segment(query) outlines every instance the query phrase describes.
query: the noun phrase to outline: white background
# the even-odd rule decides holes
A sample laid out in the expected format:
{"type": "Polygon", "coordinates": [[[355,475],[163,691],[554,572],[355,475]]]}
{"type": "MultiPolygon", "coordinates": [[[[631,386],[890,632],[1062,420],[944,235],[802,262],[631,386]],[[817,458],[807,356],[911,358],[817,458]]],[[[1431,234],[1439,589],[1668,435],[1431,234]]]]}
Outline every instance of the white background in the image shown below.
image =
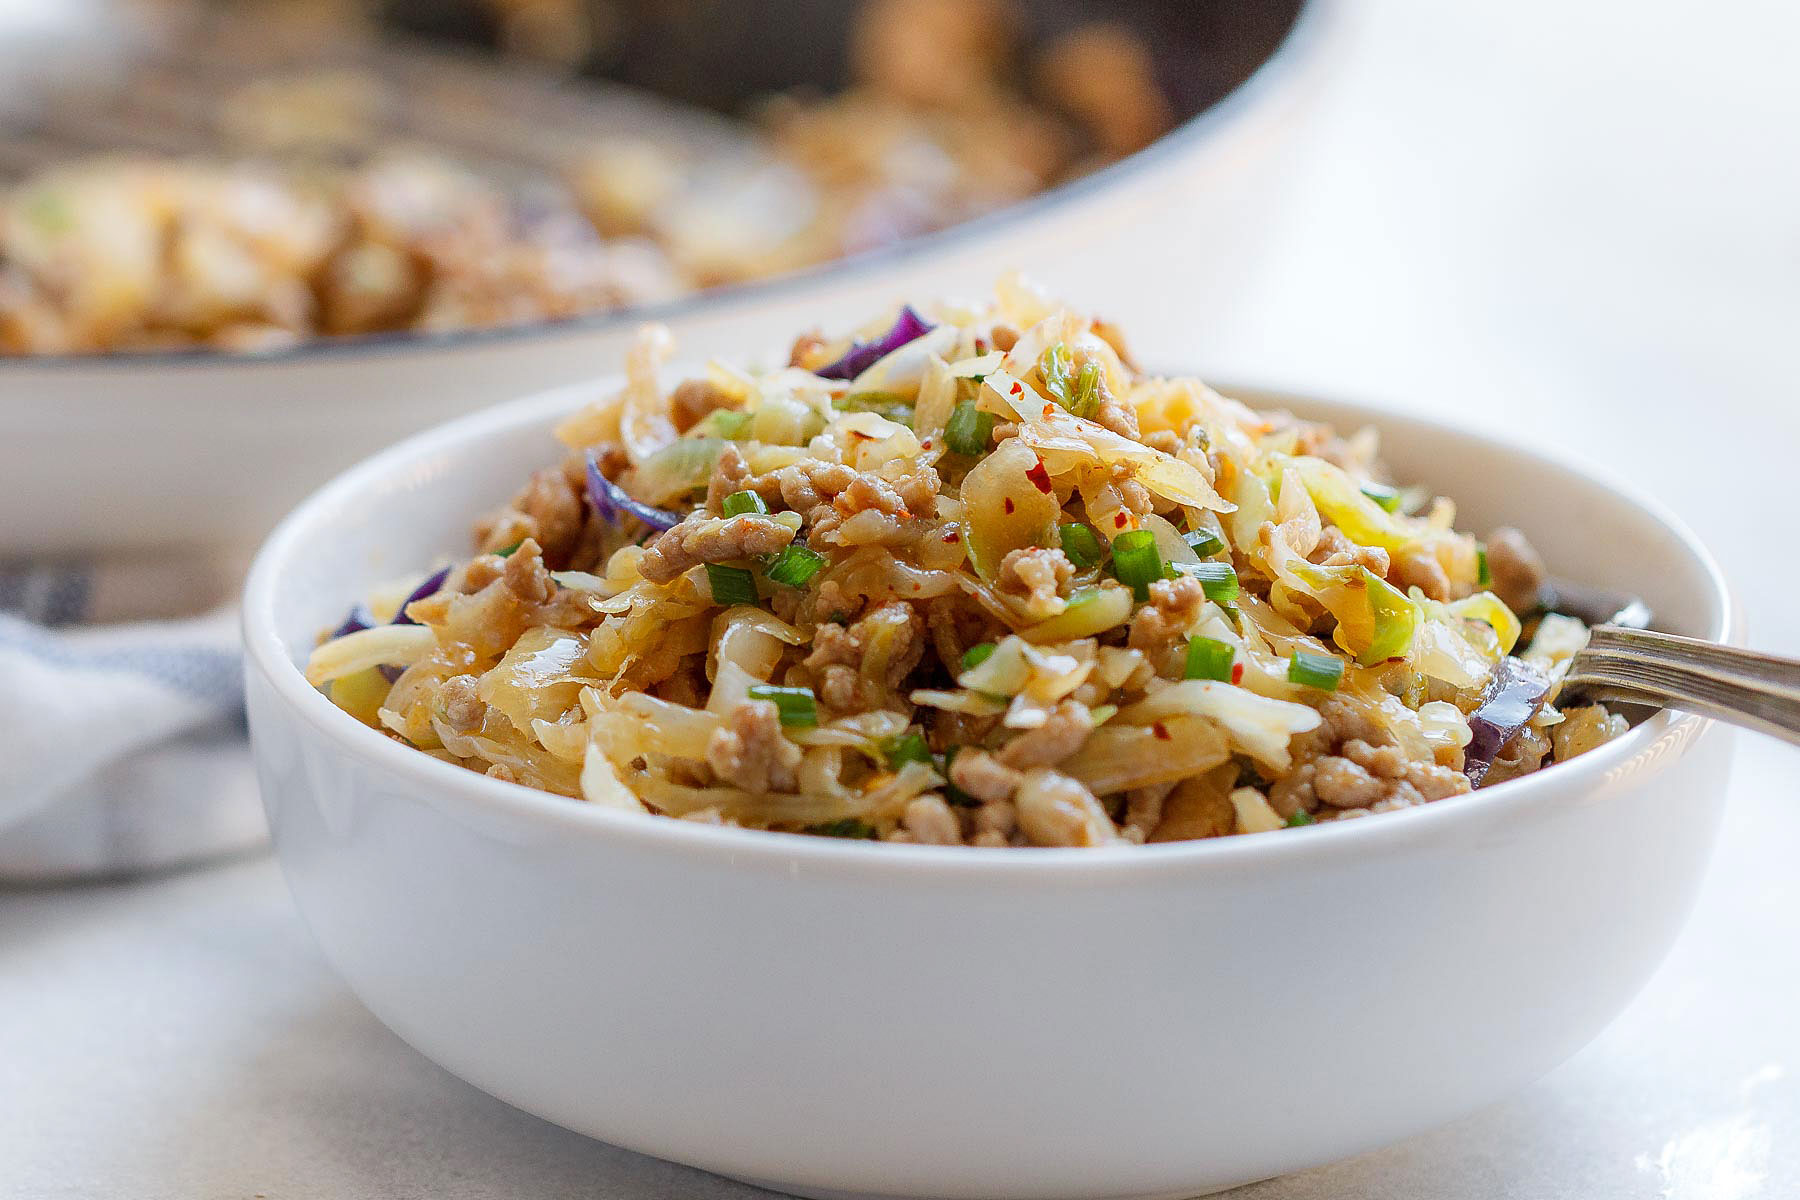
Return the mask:
{"type": "MultiPolygon", "coordinates": [[[[1793,362],[1800,317],[1800,8],[1790,1],[1388,0],[1366,5],[1287,210],[1274,262],[1225,324],[1141,347],[1151,361],[1203,363],[1221,377],[1316,388],[1444,413],[1568,446],[1623,473],[1682,513],[1714,547],[1739,589],[1756,645],[1800,654],[1793,608],[1800,415],[1793,362]]],[[[266,860],[145,883],[66,891],[0,893],[0,1196],[191,1200],[231,1197],[748,1197],[759,1193],[592,1143],[510,1110],[427,1065],[368,1017],[319,961],[266,860]]],[[[1792,750],[1744,738],[1718,859],[1692,925],[1651,987],[1595,1044],[1523,1095],[1438,1132],[1356,1161],[1246,1189],[1255,1200],[1496,1196],[1732,1200],[1800,1194],[1800,805],[1792,750]]],[[[1151,248],[1107,311],[1176,304],[1151,248]]]]}

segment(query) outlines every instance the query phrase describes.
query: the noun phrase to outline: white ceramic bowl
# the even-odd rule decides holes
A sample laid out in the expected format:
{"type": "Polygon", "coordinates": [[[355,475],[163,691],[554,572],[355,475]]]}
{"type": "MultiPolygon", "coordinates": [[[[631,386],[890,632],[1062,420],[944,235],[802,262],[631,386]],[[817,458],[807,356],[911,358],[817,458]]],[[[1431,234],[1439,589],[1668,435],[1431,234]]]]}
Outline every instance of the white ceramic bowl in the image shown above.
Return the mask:
{"type": "Polygon", "coordinates": [[[644,310],[488,332],[314,343],[283,353],[247,358],[206,352],[0,361],[0,511],[19,518],[0,523],[0,557],[165,546],[250,549],[307,492],[325,478],[409,433],[494,402],[581,380],[613,368],[640,322],[654,318],[673,326],[683,343],[723,355],[770,355],[826,313],[872,314],[906,295],[985,294],[1002,271],[1045,263],[1044,280],[1067,294],[1107,297],[1111,316],[1151,335],[1165,331],[1160,306],[1139,315],[1125,301],[1137,256],[1153,252],[1157,271],[1182,280],[1184,329],[1204,324],[1239,301],[1269,233],[1290,164],[1304,142],[1305,120],[1348,23],[1340,0],[1311,0],[1281,47],[1247,82],[1150,147],[1101,171],[979,220],[821,268],[644,310]]]}
{"type": "MultiPolygon", "coordinates": [[[[1335,1160],[1432,1127],[1523,1087],[1588,1042],[1636,993],[1677,936],[1707,860],[1725,793],[1729,738],[1703,720],[1665,712],[1585,758],[1468,797],[1355,822],[1202,842],[1113,850],[986,850],[865,844],[704,826],[596,809],[450,767],[364,729],[307,686],[295,663],[369,583],[465,548],[469,519],[558,452],[546,430],[579,396],[566,392],[490,410],[415,438],[350,471],[306,502],[268,540],[250,577],[245,602],[250,722],[275,845],[299,906],[327,955],[371,1010],[420,1052],[492,1095],[554,1122],[626,1147],[807,1195],[1065,1198],[1183,1196],[1335,1160]]],[[[1347,427],[1377,421],[1400,477],[1426,479],[1459,498],[1469,525],[1521,524],[1560,572],[1645,595],[1670,630],[1725,640],[1735,635],[1726,589],[1710,556],[1671,517],[1577,466],[1440,426],[1345,405],[1274,398],[1347,427]]]]}

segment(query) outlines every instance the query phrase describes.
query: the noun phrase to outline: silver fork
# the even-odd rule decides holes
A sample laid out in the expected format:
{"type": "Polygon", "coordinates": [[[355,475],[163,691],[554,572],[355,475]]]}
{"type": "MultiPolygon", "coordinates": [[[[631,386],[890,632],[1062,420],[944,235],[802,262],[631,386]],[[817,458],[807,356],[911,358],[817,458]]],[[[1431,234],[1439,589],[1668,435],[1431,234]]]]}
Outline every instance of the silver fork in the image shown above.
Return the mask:
{"type": "Polygon", "coordinates": [[[1594,699],[1674,707],[1752,729],[1800,745],[1800,662],[1687,637],[1605,623],[1593,628],[1587,646],[1574,657],[1564,678],[1563,693],[1577,692],[1594,699]]]}

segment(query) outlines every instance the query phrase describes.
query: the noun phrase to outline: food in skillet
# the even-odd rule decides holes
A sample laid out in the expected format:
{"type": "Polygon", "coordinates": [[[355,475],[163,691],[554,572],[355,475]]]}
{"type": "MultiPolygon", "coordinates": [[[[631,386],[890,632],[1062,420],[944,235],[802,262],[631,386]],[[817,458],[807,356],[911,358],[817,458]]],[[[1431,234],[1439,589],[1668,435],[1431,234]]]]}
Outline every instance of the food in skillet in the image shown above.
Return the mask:
{"type": "MultiPolygon", "coordinates": [[[[220,135],[244,158],[127,153],[75,160],[44,167],[0,193],[0,355],[169,349],[274,350],[319,337],[501,327],[653,304],[716,286],[753,280],[893,243],[1003,208],[1145,146],[1173,123],[1146,49],[1133,35],[1102,21],[1054,38],[1023,68],[1016,12],[998,0],[878,0],[861,10],[854,43],[855,83],[838,96],[783,95],[745,124],[672,107],[652,124],[615,94],[596,89],[581,120],[557,106],[541,132],[504,110],[540,100],[526,83],[509,98],[504,77],[469,79],[466,63],[398,60],[398,84],[375,69],[345,70],[328,54],[315,70],[290,77],[259,72],[218,104],[220,135]],[[384,130],[383,113],[424,110],[425,129],[384,130]]],[[[112,108],[87,94],[51,99],[50,135],[95,105],[100,131],[136,128],[145,96],[166,102],[192,68],[178,57],[113,90],[112,108]]],[[[193,53],[200,62],[229,51],[241,37],[193,53]]]]}
{"type": "Polygon", "coordinates": [[[628,360],[624,388],[568,418],[556,431],[569,457],[534,474],[509,504],[477,525],[478,555],[374,598],[312,653],[307,676],[352,715],[423,752],[505,780],[605,805],[693,820],[844,837],[987,846],[1093,846],[1192,839],[1346,819],[1442,800],[1584,752],[1624,731],[1624,719],[1596,705],[1559,710],[1549,700],[1560,668],[1586,638],[1579,620],[1536,611],[1545,592],[1542,565],[1518,531],[1498,530],[1484,543],[1454,527],[1453,502],[1389,480],[1370,429],[1347,436],[1282,413],[1258,413],[1190,378],[1159,378],[1136,369],[1116,330],[1007,280],[992,304],[905,307],[848,338],[801,335],[786,366],[755,372],[720,363],[670,386],[658,372],[672,346],[665,330],[648,326],[628,360]],[[1537,626],[1524,647],[1520,612],[1537,626]]]}
{"type": "Polygon", "coordinates": [[[669,299],[688,290],[666,257],[645,242],[601,239],[571,204],[547,204],[529,212],[492,182],[436,156],[391,153],[351,170],[297,176],[258,166],[136,160],[91,161],[50,170],[16,189],[0,205],[0,353],[26,354],[195,348],[254,351],[284,348],[306,338],[410,330],[438,332],[557,318],[669,299]]]}

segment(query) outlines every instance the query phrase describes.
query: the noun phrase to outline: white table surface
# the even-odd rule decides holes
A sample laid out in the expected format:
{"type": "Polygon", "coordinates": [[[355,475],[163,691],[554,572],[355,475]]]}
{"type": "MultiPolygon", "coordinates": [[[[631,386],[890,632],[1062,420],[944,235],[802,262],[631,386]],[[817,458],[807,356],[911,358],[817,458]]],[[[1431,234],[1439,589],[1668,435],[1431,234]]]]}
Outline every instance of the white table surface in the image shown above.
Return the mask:
{"type": "MultiPolygon", "coordinates": [[[[1140,309],[1158,333],[1143,348],[1165,361],[1210,360],[1222,376],[1323,388],[1535,430],[1624,472],[1680,510],[1713,545],[1738,586],[1758,645],[1800,654],[1788,591],[1800,582],[1787,525],[1800,431],[1793,356],[1800,324],[1800,74],[1791,67],[1800,14],[1788,0],[1726,0],[1722,3],[1386,0],[1368,6],[1270,269],[1227,327],[1174,335],[1151,266],[1106,309],[1123,318],[1140,309]]],[[[0,892],[0,1195],[91,1200],[222,1200],[226,1198],[751,1197],[762,1193],[595,1143],[509,1109],[426,1063],[370,1018],[321,962],[267,859],[154,880],[76,889],[0,892]]],[[[1357,1160],[1245,1189],[1252,1199],[1550,1197],[1734,1200],[1800,1195],[1800,818],[1792,750],[1744,738],[1716,864],[1689,929],[1647,991],[1595,1043],[1523,1094],[1436,1132],[1357,1160]]]]}

